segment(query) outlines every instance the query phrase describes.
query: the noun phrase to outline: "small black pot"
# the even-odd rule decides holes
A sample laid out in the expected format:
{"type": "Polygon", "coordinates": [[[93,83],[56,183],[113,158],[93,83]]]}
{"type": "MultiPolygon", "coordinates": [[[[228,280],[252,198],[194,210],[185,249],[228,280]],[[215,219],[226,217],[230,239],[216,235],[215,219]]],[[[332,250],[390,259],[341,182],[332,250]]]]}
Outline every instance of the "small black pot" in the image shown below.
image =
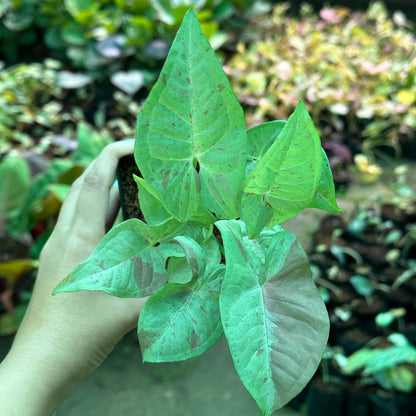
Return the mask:
{"type": "Polygon", "coordinates": [[[307,398],[307,416],[333,416],[335,415],[342,416],[345,408],[345,392],[342,386],[333,383],[325,384],[319,376],[311,382],[309,386],[307,398]]]}
{"type": "Polygon", "coordinates": [[[117,177],[120,195],[120,202],[124,221],[125,220],[133,218],[141,218],[141,214],[138,196],[138,189],[135,181],[133,175],[140,176],[140,172],[135,162],[133,155],[128,155],[121,158],[119,161],[117,169],[117,177]]]}

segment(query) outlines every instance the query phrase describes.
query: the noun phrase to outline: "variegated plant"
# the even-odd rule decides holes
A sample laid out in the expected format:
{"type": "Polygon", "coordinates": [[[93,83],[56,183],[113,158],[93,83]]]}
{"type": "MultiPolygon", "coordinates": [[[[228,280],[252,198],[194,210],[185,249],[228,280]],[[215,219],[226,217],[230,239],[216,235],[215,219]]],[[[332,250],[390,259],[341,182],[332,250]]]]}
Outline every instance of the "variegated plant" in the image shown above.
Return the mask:
{"type": "Polygon", "coordinates": [[[258,405],[262,415],[269,415],[301,391],[316,370],[327,341],[329,323],[325,307],[312,280],[307,257],[293,234],[284,231],[279,224],[309,206],[338,213],[331,171],[317,132],[304,105],[300,103],[288,121],[276,121],[263,124],[246,131],[243,111],[213,50],[202,31],[192,8],[186,15],[178,32],[160,76],[138,116],[135,159],[142,176],[136,178],[141,211],[146,221],[131,219],[123,222],[108,232],[90,257],[71,272],[54,291],[102,290],[114,296],[133,297],[151,296],[141,313],[138,324],[138,334],[144,360],[154,362],[183,360],[203,353],[225,333],[238,374],[258,405]]]}

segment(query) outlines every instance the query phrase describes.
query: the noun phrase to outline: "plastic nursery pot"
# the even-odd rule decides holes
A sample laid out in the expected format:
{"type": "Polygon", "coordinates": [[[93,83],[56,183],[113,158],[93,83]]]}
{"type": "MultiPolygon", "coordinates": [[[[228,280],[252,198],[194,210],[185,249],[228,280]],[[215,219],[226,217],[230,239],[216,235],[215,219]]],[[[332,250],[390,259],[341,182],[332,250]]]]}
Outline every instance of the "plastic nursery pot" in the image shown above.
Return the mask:
{"type": "Polygon", "coordinates": [[[370,399],[372,406],[372,414],[378,416],[414,416],[416,411],[415,404],[414,400],[411,395],[402,394],[402,393],[387,392],[383,390],[379,390],[375,393],[370,394],[370,399]]]}
{"type": "Polygon", "coordinates": [[[141,176],[133,155],[128,155],[121,158],[119,161],[117,169],[117,177],[120,195],[120,201],[123,218],[125,220],[132,218],[140,218],[141,213],[138,198],[138,192],[137,185],[134,179],[133,174],[137,176],[141,176]]]}
{"type": "Polygon", "coordinates": [[[317,377],[310,383],[307,398],[307,416],[327,416],[342,415],[345,407],[345,393],[342,386],[332,383],[324,383],[321,377],[317,377]]]}
{"type": "Polygon", "coordinates": [[[352,383],[348,386],[347,395],[347,408],[345,414],[347,416],[371,416],[371,402],[369,398],[370,393],[367,388],[360,385],[355,385],[352,383]]]}

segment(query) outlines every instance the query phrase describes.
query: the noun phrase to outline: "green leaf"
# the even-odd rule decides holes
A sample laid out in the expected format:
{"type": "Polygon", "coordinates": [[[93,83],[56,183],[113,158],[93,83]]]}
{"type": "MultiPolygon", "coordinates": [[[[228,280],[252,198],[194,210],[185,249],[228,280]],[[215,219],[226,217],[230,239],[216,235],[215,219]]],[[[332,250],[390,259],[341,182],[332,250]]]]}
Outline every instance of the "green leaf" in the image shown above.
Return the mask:
{"type": "Polygon", "coordinates": [[[62,184],[51,184],[49,187],[50,193],[51,191],[62,204],[64,201],[71,187],[70,185],[62,184]]]}
{"type": "Polygon", "coordinates": [[[85,25],[90,25],[92,16],[96,13],[100,6],[100,4],[96,3],[92,0],[64,0],[64,5],[66,9],[75,19],[78,22],[85,25]]]}
{"type": "Polygon", "coordinates": [[[141,312],[139,319],[138,334],[144,361],[151,362],[160,362],[179,361],[200,355],[219,340],[223,333],[220,316],[218,301],[224,269],[222,264],[210,272],[189,283],[184,285],[172,283],[168,284],[152,295],[141,312]]]}
{"type": "Polygon", "coordinates": [[[355,275],[350,277],[350,282],[354,289],[359,295],[364,296],[370,296],[374,293],[374,289],[369,278],[365,276],[359,275],[355,275]]]}
{"type": "Polygon", "coordinates": [[[274,121],[270,121],[251,128],[247,131],[248,151],[249,156],[257,160],[261,159],[261,158],[266,152],[277,138],[283,129],[287,122],[284,120],[278,120],[274,121]]]}
{"type": "Polygon", "coordinates": [[[198,209],[200,202],[218,217],[231,218],[237,217],[237,197],[244,175],[246,160],[246,136],[244,116],[242,109],[216,56],[202,32],[194,11],[190,9],[187,13],[174,41],[160,76],[138,116],[135,155],[136,161],[144,178],[154,190],[170,214],[180,221],[187,221],[198,209]]]}
{"type": "Polygon", "coordinates": [[[320,139],[311,119],[303,103],[299,102],[298,106],[279,135],[277,140],[270,147],[246,179],[240,205],[241,219],[247,223],[250,235],[258,234],[265,225],[271,226],[282,222],[294,216],[310,205],[316,194],[319,186],[322,170],[322,159],[320,139]],[[258,220],[252,214],[257,210],[261,213],[258,220]],[[270,213],[271,219],[265,221],[270,213]]]}
{"type": "Polygon", "coordinates": [[[168,213],[160,199],[156,193],[148,183],[144,179],[134,175],[134,178],[137,184],[138,188],[138,196],[141,210],[143,215],[146,220],[150,225],[154,225],[159,224],[167,220],[172,216],[168,213]]]}
{"type": "Polygon", "coordinates": [[[8,156],[0,162],[0,218],[4,218],[8,221],[18,216],[26,200],[29,191],[30,183],[30,176],[29,169],[24,159],[17,157],[8,156]]]}
{"type": "Polygon", "coordinates": [[[341,212],[337,205],[335,195],[335,188],[332,174],[329,163],[328,158],[324,150],[321,147],[322,159],[322,173],[317,193],[314,199],[309,206],[311,208],[315,208],[324,210],[328,212],[335,213],[341,212]]]}
{"type": "Polygon", "coordinates": [[[416,364],[416,348],[410,344],[405,346],[396,346],[385,349],[378,349],[374,355],[369,358],[365,365],[365,371],[372,373],[394,367],[399,364],[407,362],[412,364],[416,364]]]}
{"type": "MultiPolygon", "coordinates": [[[[170,213],[166,209],[163,203],[159,198],[154,189],[142,178],[135,176],[134,178],[138,186],[140,206],[142,212],[146,220],[149,224],[156,225],[170,218],[172,218],[170,213]]],[[[205,226],[216,221],[210,212],[200,204],[198,208],[194,213],[190,219],[190,221],[203,224],[205,226]]]]}
{"type": "Polygon", "coordinates": [[[101,290],[118,297],[143,297],[151,294],[167,283],[169,276],[166,270],[166,261],[169,256],[181,255],[182,250],[171,244],[165,243],[155,246],[154,244],[166,235],[167,231],[173,225],[164,223],[157,227],[151,227],[137,219],[130,219],[118,225],[108,232],[99,243],[91,256],[74,269],[55,289],[53,293],[78,291],[79,290],[101,290]]]}
{"type": "Polygon", "coordinates": [[[403,365],[401,365],[394,368],[389,369],[384,372],[386,381],[397,391],[405,393],[410,394],[412,393],[416,385],[416,376],[414,370],[411,369],[403,365]]]}
{"type": "Polygon", "coordinates": [[[118,88],[125,92],[126,94],[133,95],[143,87],[144,83],[144,77],[142,71],[138,70],[132,70],[128,71],[118,71],[111,75],[110,79],[113,84],[118,88]]]}
{"type": "Polygon", "coordinates": [[[107,145],[112,142],[109,138],[97,132],[92,130],[86,123],[79,123],[77,129],[77,137],[79,146],[77,152],[73,155],[72,159],[76,161],[80,160],[87,165],[93,161],[100,153],[104,148],[107,145]]]}
{"type": "Polygon", "coordinates": [[[392,368],[402,363],[416,364],[416,348],[410,344],[409,345],[395,346],[384,349],[376,349],[364,348],[357,351],[350,356],[347,362],[346,371],[349,375],[362,367],[368,373],[372,374],[392,368]]]}
{"type": "Polygon", "coordinates": [[[180,245],[183,250],[185,254],[185,258],[187,262],[188,266],[191,271],[192,275],[192,280],[194,280],[199,276],[204,275],[206,269],[207,263],[207,259],[204,251],[198,243],[191,238],[184,236],[178,236],[173,239],[172,242],[180,245]]]}
{"type": "Polygon", "coordinates": [[[260,236],[254,243],[258,251],[263,250],[264,264],[253,256],[248,255],[249,244],[236,233],[233,235],[239,240],[233,243],[222,230],[227,262],[226,271],[220,297],[221,317],[236,369],[243,383],[256,401],[263,415],[269,415],[283,406],[302,390],[313,375],[319,365],[328,337],[329,323],[325,306],[312,280],[309,265],[305,254],[293,235],[276,228],[260,236]],[[240,251],[239,260],[228,263],[229,258],[233,258],[240,251]]]}

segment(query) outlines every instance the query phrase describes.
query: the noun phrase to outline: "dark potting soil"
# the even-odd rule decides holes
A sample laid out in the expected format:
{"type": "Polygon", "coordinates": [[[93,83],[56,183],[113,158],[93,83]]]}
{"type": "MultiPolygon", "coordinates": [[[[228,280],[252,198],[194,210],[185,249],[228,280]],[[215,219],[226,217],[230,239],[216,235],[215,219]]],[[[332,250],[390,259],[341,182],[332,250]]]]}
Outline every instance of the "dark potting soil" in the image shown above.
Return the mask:
{"type": "Polygon", "coordinates": [[[120,159],[117,170],[117,177],[119,186],[121,207],[124,220],[135,218],[143,219],[141,214],[138,196],[138,189],[135,181],[133,175],[141,176],[133,155],[129,155],[120,159]]]}

